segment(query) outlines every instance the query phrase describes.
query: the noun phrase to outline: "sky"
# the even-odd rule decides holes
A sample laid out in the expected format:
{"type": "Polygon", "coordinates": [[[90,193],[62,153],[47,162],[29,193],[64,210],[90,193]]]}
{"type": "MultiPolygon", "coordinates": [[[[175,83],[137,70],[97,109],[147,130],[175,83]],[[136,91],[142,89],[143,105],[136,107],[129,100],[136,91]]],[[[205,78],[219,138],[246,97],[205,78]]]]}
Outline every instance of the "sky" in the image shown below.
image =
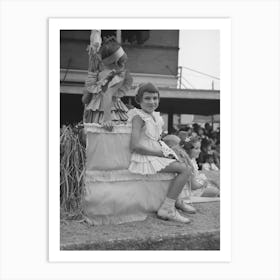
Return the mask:
{"type": "MultiPolygon", "coordinates": [[[[220,45],[219,30],[180,30],[179,41],[179,62],[178,66],[188,67],[194,70],[208,74],[215,77],[220,77],[220,45]]],[[[182,68],[182,88],[208,89],[212,89],[212,81],[214,81],[214,89],[220,89],[220,85],[219,80],[215,79],[196,73],[185,68],[182,68]]]]}

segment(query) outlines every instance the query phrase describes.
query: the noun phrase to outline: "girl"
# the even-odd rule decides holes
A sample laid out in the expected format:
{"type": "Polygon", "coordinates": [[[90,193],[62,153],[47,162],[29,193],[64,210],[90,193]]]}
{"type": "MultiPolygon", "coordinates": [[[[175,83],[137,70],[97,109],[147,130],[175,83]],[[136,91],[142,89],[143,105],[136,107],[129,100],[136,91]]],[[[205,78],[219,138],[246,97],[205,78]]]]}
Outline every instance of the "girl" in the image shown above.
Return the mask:
{"type": "Polygon", "coordinates": [[[114,123],[126,122],[128,118],[127,114],[128,110],[120,98],[128,91],[132,84],[132,78],[128,71],[124,69],[127,61],[127,56],[123,49],[116,41],[114,37],[106,38],[100,49],[99,54],[96,54],[95,59],[97,62],[100,54],[102,64],[93,66],[97,70],[93,73],[89,68],[89,73],[85,85],[85,90],[82,101],[85,105],[84,120],[85,123],[95,123],[102,124],[103,127],[111,131],[114,123]]]}
{"type": "Polygon", "coordinates": [[[209,197],[214,197],[219,196],[219,190],[216,186],[211,183],[203,173],[199,172],[197,163],[196,161],[201,151],[201,142],[200,138],[196,136],[197,137],[192,137],[188,139],[188,141],[183,143],[183,147],[184,149],[187,153],[189,157],[189,164],[191,168],[193,176],[192,175],[191,184],[192,195],[196,196],[209,197]]]}
{"type": "Polygon", "coordinates": [[[136,103],[140,105],[141,109],[136,108],[129,111],[129,120],[132,124],[131,148],[132,154],[129,167],[129,171],[133,173],[139,173],[144,175],[151,174],[155,174],[159,172],[163,172],[176,173],[176,177],[170,186],[166,198],[156,213],[160,218],[178,222],[189,223],[190,221],[188,218],[182,215],[176,210],[175,205],[176,200],[182,189],[190,177],[190,171],[186,168],[185,164],[179,162],[175,153],[163,142],[159,140],[162,131],[163,121],[159,114],[159,113],[154,112],[159,105],[159,98],[160,98],[158,89],[151,83],[141,84],[138,89],[135,98],[136,103]]]}

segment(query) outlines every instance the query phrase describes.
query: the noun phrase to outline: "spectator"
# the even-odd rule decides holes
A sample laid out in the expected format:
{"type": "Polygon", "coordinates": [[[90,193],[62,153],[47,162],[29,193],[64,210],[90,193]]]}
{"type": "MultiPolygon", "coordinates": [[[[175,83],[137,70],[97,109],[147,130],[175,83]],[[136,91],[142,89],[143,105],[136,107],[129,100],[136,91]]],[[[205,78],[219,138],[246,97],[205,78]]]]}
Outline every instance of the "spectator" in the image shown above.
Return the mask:
{"type": "Polygon", "coordinates": [[[184,130],[180,130],[178,134],[178,138],[179,137],[181,141],[185,141],[188,136],[188,132],[187,132],[184,130]]]}
{"type": "Polygon", "coordinates": [[[178,132],[178,130],[174,127],[172,127],[171,130],[171,134],[172,134],[176,135],[178,132]]]}
{"type": "Polygon", "coordinates": [[[204,129],[201,127],[199,127],[197,131],[198,136],[202,139],[205,138],[206,138],[204,129]]]}
{"type": "Polygon", "coordinates": [[[215,165],[214,160],[214,156],[211,154],[207,154],[209,155],[206,155],[205,159],[205,163],[202,164],[202,170],[211,171],[219,171],[219,168],[215,165]]]}
{"type": "Polygon", "coordinates": [[[195,123],[192,125],[193,131],[194,133],[198,134],[198,130],[200,126],[198,125],[200,124],[195,123]]]}
{"type": "Polygon", "coordinates": [[[197,160],[199,168],[200,171],[202,167],[202,164],[206,162],[205,159],[207,155],[211,153],[211,141],[209,139],[205,138],[203,140],[202,138],[201,145],[201,151],[197,160]]]}
{"type": "Polygon", "coordinates": [[[206,122],[204,126],[205,130],[205,135],[209,137],[211,137],[211,135],[213,131],[213,129],[211,125],[207,122],[207,124],[206,122]]]}

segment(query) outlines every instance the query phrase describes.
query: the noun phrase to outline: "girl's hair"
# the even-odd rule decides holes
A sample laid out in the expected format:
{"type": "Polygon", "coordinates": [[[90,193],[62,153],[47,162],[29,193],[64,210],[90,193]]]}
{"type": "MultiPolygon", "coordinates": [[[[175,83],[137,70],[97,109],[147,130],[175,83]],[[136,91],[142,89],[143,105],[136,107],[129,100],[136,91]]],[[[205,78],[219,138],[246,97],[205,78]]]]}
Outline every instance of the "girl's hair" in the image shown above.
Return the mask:
{"type": "MultiPolygon", "coordinates": [[[[112,36],[110,37],[104,38],[103,43],[99,51],[102,59],[103,60],[109,57],[114,54],[117,50],[121,48],[121,45],[119,44],[114,36],[112,36]]],[[[113,62],[117,64],[119,61],[123,60],[127,60],[127,56],[125,52],[121,57],[119,57],[117,61],[113,62]]]]}
{"type": "Polygon", "coordinates": [[[201,137],[195,136],[193,137],[188,138],[186,141],[181,141],[180,145],[184,148],[185,151],[189,153],[191,150],[192,149],[194,148],[194,144],[201,141],[200,138],[201,137]]]}
{"type": "Polygon", "coordinates": [[[149,82],[149,83],[140,84],[140,85],[136,93],[135,98],[135,102],[138,104],[140,104],[142,101],[143,96],[145,92],[153,93],[157,93],[158,95],[159,100],[160,98],[160,96],[159,91],[156,86],[149,82]]]}
{"type": "Polygon", "coordinates": [[[197,133],[199,128],[200,128],[199,124],[195,123],[192,125],[193,131],[197,133]]]}
{"type": "Polygon", "coordinates": [[[212,154],[208,154],[204,156],[206,157],[204,158],[206,163],[207,160],[213,159],[211,160],[214,160],[214,156],[212,154]]]}

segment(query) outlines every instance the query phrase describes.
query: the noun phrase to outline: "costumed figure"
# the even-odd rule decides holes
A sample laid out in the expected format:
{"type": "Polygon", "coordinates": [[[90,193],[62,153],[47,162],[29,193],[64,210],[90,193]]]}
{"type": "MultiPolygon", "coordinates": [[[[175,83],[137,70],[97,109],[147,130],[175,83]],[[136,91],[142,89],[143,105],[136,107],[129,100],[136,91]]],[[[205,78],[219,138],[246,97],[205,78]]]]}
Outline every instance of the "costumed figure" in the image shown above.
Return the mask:
{"type": "Polygon", "coordinates": [[[100,48],[101,41],[100,32],[93,29],[91,36],[91,43],[89,47],[89,56],[90,54],[88,76],[86,80],[84,93],[82,101],[85,105],[84,118],[84,123],[95,123],[100,124],[107,129],[112,129],[113,125],[126,122],[128,118],[127,115],[128,110],[124,103],[121,101],[121,97],[123,97],[130,88],[132,84],[132,78],[128,71],[124,68],[127,60],[127,55],[114,37],[106,38],[100,48]]]}

